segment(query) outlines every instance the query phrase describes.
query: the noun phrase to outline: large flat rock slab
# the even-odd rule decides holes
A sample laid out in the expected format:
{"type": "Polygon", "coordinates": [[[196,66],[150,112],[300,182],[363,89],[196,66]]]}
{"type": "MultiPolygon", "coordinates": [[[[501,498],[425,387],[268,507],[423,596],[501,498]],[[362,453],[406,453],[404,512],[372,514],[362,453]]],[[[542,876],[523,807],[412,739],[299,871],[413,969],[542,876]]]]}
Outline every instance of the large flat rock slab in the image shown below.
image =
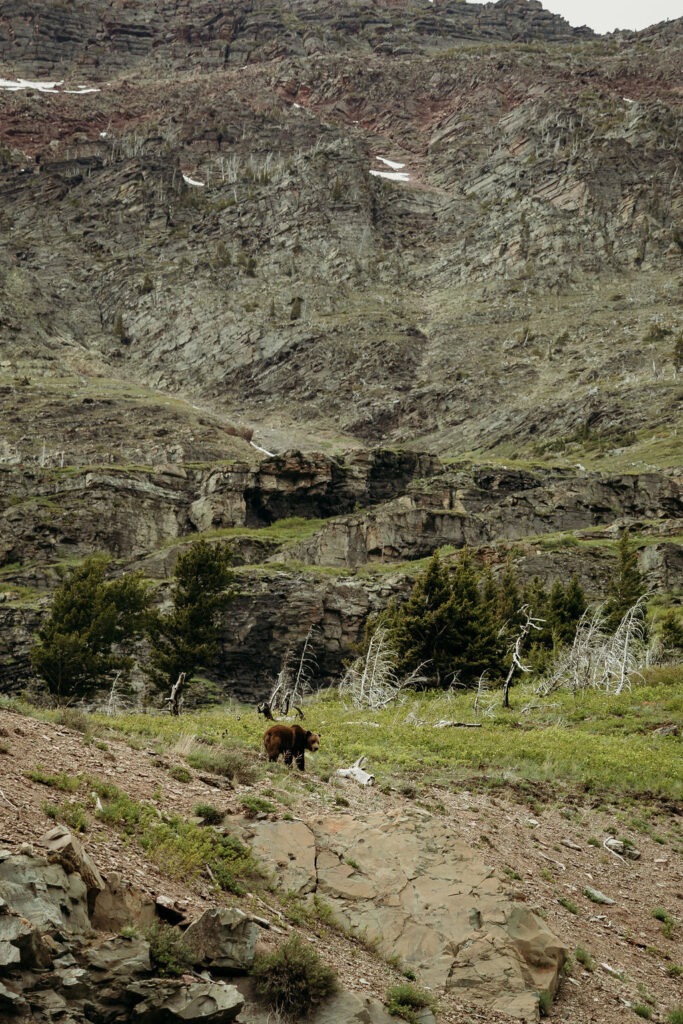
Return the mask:
{"type": "Polygon", "coordinates": [[[555,992],[567,951],[538,915],[513,897],[508,882],[497,875],[478,852],[459,839],[453,827],[437,818],[403,810],[373,814],[362,820],[345,813],[295,822],[263,823],[255,828],[254,849],[276,872],[280,884],[302,893],[315,892],[330,905],[337,920],[351,932],[376,942],[386,956],[397,956],[418,974],[421,982],[437,992],[457,991],[469,1002],[525,1020],[537,1020],[539,991],[555,992]]]}

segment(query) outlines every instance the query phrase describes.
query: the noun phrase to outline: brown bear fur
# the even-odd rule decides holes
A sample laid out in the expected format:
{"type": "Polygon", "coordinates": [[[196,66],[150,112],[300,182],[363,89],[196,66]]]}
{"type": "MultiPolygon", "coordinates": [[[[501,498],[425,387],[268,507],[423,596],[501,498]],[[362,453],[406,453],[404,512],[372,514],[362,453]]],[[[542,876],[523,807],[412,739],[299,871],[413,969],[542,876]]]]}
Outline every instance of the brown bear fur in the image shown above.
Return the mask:
{"type": "Polygon", "coordinates": [[[275,724],[267,729],[264,735],[264,744],[269,761],[277,761],[280,754],[284,754],[284,761],[289,766],[293,759],[300,770],[304,771],[304,758],[306,749],[312,752],[319,750],[319,738],[317,734],[305,730],[297,724],[291,726],[280,724],[275,724]]]}

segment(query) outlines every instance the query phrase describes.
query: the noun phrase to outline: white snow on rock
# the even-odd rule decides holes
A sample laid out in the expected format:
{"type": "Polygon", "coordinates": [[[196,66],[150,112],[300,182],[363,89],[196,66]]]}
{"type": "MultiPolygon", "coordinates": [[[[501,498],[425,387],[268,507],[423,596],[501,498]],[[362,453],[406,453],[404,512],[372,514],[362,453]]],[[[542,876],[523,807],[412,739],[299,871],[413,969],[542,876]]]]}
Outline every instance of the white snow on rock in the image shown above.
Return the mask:
{"type": "MultiPolygon", "coordinates": [[[[17,78],[16,80],[0,78],[0,89],[8,91],[13,91],[30,90],[54,95],[60,92],[59,87],[64,84],[64,80],[49,82],[42,82],[26,80],[22,78],[17,78]]],[[[72,89],[65,89],[60,91],[76,95],[82,95],[101,91],[98,87],[78,86],[72,89]]]]}
{"type": "Polygon", "coordinates": [[[370,173],[371,175],[394,181],[401,181],[408,182],[410,179],[410,175],[405,172],[387,172],[371,170],[370,173]]]}
{"type": "Polygon", "coordinates": [[[205,183],[194,179],[188,176],[183,173],[183,179],[186,184],[193,186],[200,187],[204,187],[205,183]]]}
{"type": "Polygon", "coordinates": [[[395,162],[383,157],[375,158],[393,170],[397,171],[402,169],[405,167],[405,163],[401,163],[395,162]]]}
{"type": "Polygon", "coordinates": [[[63,80],[55,82],[38,82],[30,81],[19,78],[16,80],[0,79],[0,88],[10,91],[17,91],[27,89],[43,92],[56,93],[56,87],[63,84],[63,80]]]}

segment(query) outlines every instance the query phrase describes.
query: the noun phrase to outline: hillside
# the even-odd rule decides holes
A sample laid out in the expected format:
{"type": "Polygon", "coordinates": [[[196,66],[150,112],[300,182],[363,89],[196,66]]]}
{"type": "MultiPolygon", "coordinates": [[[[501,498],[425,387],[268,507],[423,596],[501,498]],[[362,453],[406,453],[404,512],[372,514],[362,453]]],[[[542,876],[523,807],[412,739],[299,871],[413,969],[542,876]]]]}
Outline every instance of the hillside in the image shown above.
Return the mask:
{"type": "MultiPolygon", "coordinates": [[[[184,927],[209,907],[229,904],[257,917],[260,948],[271,947],[294,929],[314,938],[318,953],[337,970],[344,991],[371,1000],[378,1014],[388,986],[402,982],[407,968],[439,998],[438,1021],[450,1024],[482,1019],[498,1024],[537,1017],[512,1006],[516,983],[509,974],[496,1004],[502,968],[491,961],[484,968],[484,986],[459,946],[445,991],[438,982],[427,928],[446,929],[438,916],[444,878],[467,879],[484,862],[486,882],[469,895],[471,942],[491,928],[488,892],[536,914],[570,953],[551,1018],[617,1024],[636,1005],[650,1007],[651,1019],[661,1022],[683,994],[677,964],[678,926],[666,926],[666,916],[676,918],[675,885],[680,866],[680,831],[669,798],[680,784],[680,754],[675,736],[655,732],[680,703],[666,674],[621,699],[599,698],[578,715],[562,705],[563,741],[580,777],[563,774],[553,752],[558,704],[513,719],[485,719],[474,741],[490,764],[477,772],[468,738],[456,761],[438,761],[460,747],[464,730],[440,731],[438,746],[431,740],[432,723],[446,711],[469,719],[468,700],[417,701],[368,718],[331,700],[308,704],[307,721],[324,733],[319,755],[309,758],[305,776],[258,757],[260,729],[253,709],[237,706],[178,720],[147,715],[89,719],[75,712],[27,717],[25,705],[4,703],[2,712],[4,777],[0,815],[4,844],[40,856],[52,817],[78,828],[87,851],[107,881],[95,910],[96,943],[109,942],[108,969],[117,963],[111,944],[132,941],[106,937],[120,932],[126,913],[141,935],[155,913],[184,927]],[[398,847],[401,862],[418,892],[431,885],[419,944],[407,934],[392,944],[372,830],[375,821],[382,821],[381,862],[394,856],[392,831],[408,828],[414,838],[398,847]],[[233,861],[232,895],[217,891],[216,877],[203,867],[199,836],[214,833],[198,804],[217,808],[220,833],[248,841],[267,877],[233,861]],[[432,856],[444,837],[453,865],[440,881],[423,879],[428,859],[408,868],[416,836],[430,837],[432,856]],[[336,775],[336,766],[349,763],[359,749],[366,749],[377,786],[364,789],[336,775]],[[547,770],[530,760],[500,774],[500,748],[536,744],[547,770]],[[609,761],[610,736],[630,738],[633,774],[614,774],[609,761]],[[637,765],[641,748],[657,758],[663,777],[653,793],[637,765]],[[314,871],[304,835],[347,846],[344,857],[318,852],[314,871]],[[424,764],[417,777],[405,745],[408,724],[424,746],[424,764]],[[615,836],[624,841],[629,857],[616,855],[602,844],[615,836]],[[600,907],[585,894],[590,887],[614,902],[600,907]],[[389,744],[396,754],[388,763],[380,751],[389,744]],[[164,835],[150,844],[156,821],[164,835]],[[590,766],[589,747],[601,750],[590,766]],[[150,807],[152,819],[136,817],[150,807]]],[[[261,1022],[263,1012],[243,976],[228,976],[250,1000],[238,1020],[261,1022]]],[[[91,954],[74,950],[94,991],[89,1002],[99,1006],[102,974],[86,974],[91,954]]],[[[61,983],[59,974],[49,974],[54,986],[68,996],[76,1020],[83,993],[61,983]]],[[[41,1023],[44,983],[24,991],[41,1023]]],[[[369,1020],[342,1002],[328,1021],[369,1020]]],[[[129,946],[127,967],[119,966],[117,978],[136,969],[129,946]]],[[[527,923],[526,942],[538,943],[527,923]]],[[[0,868],[0,893],[8,893],[0,868]]],[[[420,914],[413,898],[409,914],[420,914]]]]}
{"type": "MultiPolygon", "coordinates": [[[[666,614],[675,640],[683,590],[681,427],[683,196],[681,165],[683,19],[603,37],[571,26],[533,0],[472,4],[458,0],[59,0],[0,0],[0,765],[0,1020],[46,1024],[286,1023],[256,995],[253,960],[296,935],[338,973],[339,993],[313,1006],[309,1024],[391,1024],[389,986],[418,984],[429,996],[410,1024],[507,1024],[548,1016],[576,1024],[681,1023],[680,909],[681,675],[675,648],[658,646],[666,614]],[[633,669],[622,654],[618,693],[578,684],[544,695],[537,672],[517,671],[509,711],[500,706],[508,619],[490,644],[502,650],[495,673],[466,690],[453,663],[450,689],[407,694],[376,712],[344,704],[335,689],[372,615],[406,599],[436,551],[450,580],[468,549],[483,593],[514,571],[520,595],[576,580],[593,606],[607,598],[627,527],[647,600],[650,646],[633,669]],[[234,598],[221,617],[216,652],[179,718],[160,712],[164,695],[148,693],[149,633],[130,642],[132,692],[112,680],[81,707],[53,709],[30,655],[60,584],[92,554],[106,555],[110,580],[139,572],[156,611],[171,607],[174,567],[200,537],[232,555],[234,598]],[[265,761],[258,705],[310,638],[312,688],[304,725],[322,736],[305,774],[265,761]],[[376,784],[365,788],[337,774],[363,756],[376,784]]],[[[554,632],[544,656],[546,669],[561,640],[554,632]]]]}

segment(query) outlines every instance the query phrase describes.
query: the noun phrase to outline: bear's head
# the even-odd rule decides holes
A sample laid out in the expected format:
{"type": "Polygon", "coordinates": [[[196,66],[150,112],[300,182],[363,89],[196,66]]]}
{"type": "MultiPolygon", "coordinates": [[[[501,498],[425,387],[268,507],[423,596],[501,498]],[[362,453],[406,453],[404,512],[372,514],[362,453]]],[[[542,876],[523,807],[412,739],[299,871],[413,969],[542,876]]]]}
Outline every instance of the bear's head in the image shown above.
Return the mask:
{"type": "Polygon", "coordinates": [[[306,746],[309,751],[314,752],[318,750],[320,741],[318,735],[312,732],[307,731],[306,736],[306,746]]]}

